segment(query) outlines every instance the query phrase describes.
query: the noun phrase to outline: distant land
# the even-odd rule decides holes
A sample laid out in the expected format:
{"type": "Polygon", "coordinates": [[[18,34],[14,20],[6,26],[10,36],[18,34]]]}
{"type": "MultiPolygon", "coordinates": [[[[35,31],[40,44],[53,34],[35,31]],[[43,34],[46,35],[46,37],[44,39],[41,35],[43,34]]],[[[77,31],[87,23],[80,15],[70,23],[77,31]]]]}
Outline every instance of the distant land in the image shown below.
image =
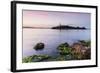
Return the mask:
{"type": "Polygon", "coordinates": [[[35,27],[27,26],[23,26],[23,28],[27,28],[38,29],[51,29],[48,27],[35,27]]]}
{"type": "Polygon", "coordinates": [[[62,29],[60,30],[67,29],[65,30],[70,29],[88,29],[84,27],[78,27],[80,26],[75,27],[75,26],[63,25],[58,25],[60,26],[48,27],[35,27],[27,26],[23,26],[23,28],[27,28],[38,29],[62,29]]]}
{"type": "Polygon", "coordinates": [[[58,26],[52,27],[52,29],[87,29],[85,27],[81,27],[77,26],[77,27],[66,25],[60,25],[58,26]]]}

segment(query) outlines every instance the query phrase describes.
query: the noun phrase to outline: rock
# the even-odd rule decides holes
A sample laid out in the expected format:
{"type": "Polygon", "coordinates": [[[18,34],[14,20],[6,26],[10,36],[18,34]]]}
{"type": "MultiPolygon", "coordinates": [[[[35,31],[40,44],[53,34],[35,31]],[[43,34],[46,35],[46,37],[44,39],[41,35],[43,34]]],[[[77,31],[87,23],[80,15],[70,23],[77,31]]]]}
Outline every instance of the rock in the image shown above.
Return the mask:
{"type": "Polygon", "coordinates": [[[37,62],[44,61],[50,58],[50,56],[46,55],[34,55],[30,56],[23,58],[22,62],[23,60],[23,64],[24,63],[37,62]]]}
{"type": "Polygon", "coordinates": [[[44,47],[45,46],[44,43],[37,43],[34,48],[36,50],[42,50],[44,47]]]}
{"type": "Polygon", "coordinates": [[[43,61],[49,58],[49,56],[47,55],[34,55],[34,58],[33,56],[32,62],[38,62],[43,61]]]}
{"type": "Polygon", "coordinates": [[[79,40],[80,43],[84,46],[90,47],[91,45],[91,41],[89,41],[79,40]]]}
{"type": "Polygon", "coordinates": [[[82,52],[81,51],[83,48],[82,44],[78,43],[74,43],[72,46],[72,50],[76,53],[82,52]]]}
{"type": "Polygon", "coordinates": [[[85,49],[83,45],[80,43],[74,43],[72,46],[72,55],[73,55],[75,59],[82,59],[83,57],[83,53],[85,52],[84,48],[85,49]]]}
{"type": "Polygon", "coordinates": [[[64,43],[60,44],[57,48],[61,56],[62,55],[67,55],[71,53],[71,48],[70,48],[68,43],[64,43]]]}
{"type": "Polygon", "coordinates": [[[84,59],[91,59],[91,49],[87,49],[85,52],[84,57],[84,59]]]}
{"type": "Polygon", "coordinates": [[[90,58],[90,49],[89,48],[91,47],[88,47],[84,45],[83,46],[83,42],[82,40],[80,44],[80,42],[78,43],[74,43],[72,46],[72,55],[73,55],[75,59],[87,59],[88,55],[90,58]]]}

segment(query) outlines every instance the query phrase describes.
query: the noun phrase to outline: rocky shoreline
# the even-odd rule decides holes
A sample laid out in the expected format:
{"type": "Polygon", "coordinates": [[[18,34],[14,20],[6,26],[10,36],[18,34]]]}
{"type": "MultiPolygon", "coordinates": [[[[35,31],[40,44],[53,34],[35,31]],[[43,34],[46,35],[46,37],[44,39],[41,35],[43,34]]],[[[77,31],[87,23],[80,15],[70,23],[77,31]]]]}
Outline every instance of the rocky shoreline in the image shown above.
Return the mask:
{"type": "MultiPolygon", "coordinates": [[[[60,43],[62,44],[58,45],[56,49],[58,50],[59,54],[59,56],[55,57],[47,55],[34,55],[23,58],[22,62],[25,63],[35,62],[39,62],[54,61],[60,61],[75,60],[82,60],[91,59],[91,42],[90,41],[80,40],[79,41],[74,43],[71,45],[70,46],[67,42],[63,43],[60,43]]],[[[34,48],[36,50],[43,50],[45,46],[45,44],[40,42],[39,44],[38,42],[34,48]]]]}

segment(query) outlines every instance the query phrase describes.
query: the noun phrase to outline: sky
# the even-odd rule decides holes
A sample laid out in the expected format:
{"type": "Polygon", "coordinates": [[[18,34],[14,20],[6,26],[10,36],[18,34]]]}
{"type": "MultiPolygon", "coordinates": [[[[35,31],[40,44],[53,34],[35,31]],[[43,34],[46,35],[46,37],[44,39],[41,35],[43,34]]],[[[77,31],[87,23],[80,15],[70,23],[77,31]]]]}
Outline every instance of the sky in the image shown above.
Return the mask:
{"type": "Polygon", "coordinates": [[[67,25],[76,26],[90,28],[90,23],[91,25],[90,21],[91,23],[91,14],[89,13],[85,13],[71,12],[62,12],[56,11],[58,12],[54,11],[42,11],[28,10],[23,10],[23,26],[36,27],[49,27],[58,26],[59,24],[63,25],[67,25]]]}

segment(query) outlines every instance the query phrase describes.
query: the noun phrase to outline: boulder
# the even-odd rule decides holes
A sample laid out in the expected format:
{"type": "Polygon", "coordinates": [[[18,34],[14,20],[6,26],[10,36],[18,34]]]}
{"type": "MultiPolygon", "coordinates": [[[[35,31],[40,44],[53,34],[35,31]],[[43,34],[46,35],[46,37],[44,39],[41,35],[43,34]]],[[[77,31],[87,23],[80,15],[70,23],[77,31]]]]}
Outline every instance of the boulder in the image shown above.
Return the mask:
{"type": "Polygon", "coordinates": [[[37,43],[34,47],[35,50],[41,50],[45,47],[44,43],[37,43]]]}
{"type": "Polygon", "coordinates": [[[60,44],[57,48],[61,56],[62,55],[67,55],[71,53],[71,48],[70,48],[68,43],[64,43],[60,44]]]}
{"type": "Polygon", "coordinates": [[[88,58],[90,57],[90,49],[84,45],[83,45],[83,40],[82,43],[75,43],[72,45],[72,54],[74,56],[75,59],[87,59],[87,56],[88,58]],[[89,57],[88,57],[89,56],[89,57]]]}

